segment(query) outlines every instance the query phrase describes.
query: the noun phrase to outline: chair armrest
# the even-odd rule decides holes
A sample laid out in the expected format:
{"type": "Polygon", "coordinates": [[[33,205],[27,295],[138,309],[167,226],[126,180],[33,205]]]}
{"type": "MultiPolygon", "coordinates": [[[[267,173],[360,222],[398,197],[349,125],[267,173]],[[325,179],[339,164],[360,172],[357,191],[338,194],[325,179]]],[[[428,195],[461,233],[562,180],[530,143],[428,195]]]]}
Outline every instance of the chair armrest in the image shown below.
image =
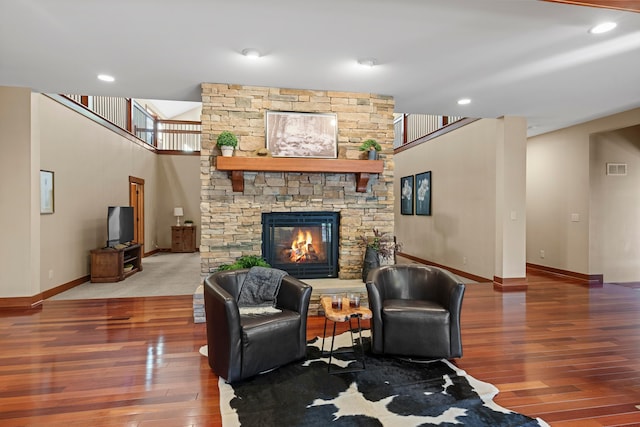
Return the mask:
{"type": "Polygon", "coordinates": [[[209,346],[208,357],[210,367],[218,374],[230,381],[241,373],[242,349],[240,315],[235,297],[216,282],[225,272],[211,274],[205,279],[204,288],[207,340],[209,346]]]}
{"type": "Polygon", "coordinates": [[[276,300],[276,307],[282,309],[290,310],[299,313],[299,320],[297,342],[297,350],[294,358],[299,359],[304,357],[306,353],[307,323],[308,310],[312,291],[311,286],[289,275],[283,277],[279,291],[276,300]]]}
{"type": "Polygon", "coordinates": [[[438,297],[442,305],[449,310],[450,318],[450,358],[457,358],[462,357],[463,352],[462,348],[461,333],[461,326],[460,322],[462,303],[465,290],[465,285],[449,272],[445,270],[441,270],[438,280],[438,297]]]}
{"type": "Polygon", "coordinates": [[[215,277],[215,283],[226,291],[237,301],[239,296],[240,291],[249,269],[240,269],[236,270],[232,270],[220,271],[210,275],[215,277]]]}
{"type": "Polygon", "coordinates": [[[310,298],[312,290],[311,286],[289,275],[283,277],[279,291],[276,298],[276,308],[285,309],[297,312],[306,317],[307,315],[310,298]]]}
{"type": "Polygon", "coordinates": [[[439,271],[437,278],[437,299],[440,304],[451,312],[460,312],[465,285],[458,280],[455,276],[448,271],[442,269],[438,269],[439,271]]]}

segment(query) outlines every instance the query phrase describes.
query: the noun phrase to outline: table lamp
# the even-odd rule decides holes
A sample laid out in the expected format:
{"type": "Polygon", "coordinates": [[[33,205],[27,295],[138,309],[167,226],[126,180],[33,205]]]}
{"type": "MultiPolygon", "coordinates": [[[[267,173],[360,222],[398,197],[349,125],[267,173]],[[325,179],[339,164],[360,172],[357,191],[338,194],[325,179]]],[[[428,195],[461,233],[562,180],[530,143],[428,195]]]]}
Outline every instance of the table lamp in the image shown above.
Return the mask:
{"type": "Polygon", "coordinates": [[[180,226],[180,217],[184,215],[182,207],[175,207],[174,210],[174,216],[176,217],[177,221],[177,226],[180,226]]]}

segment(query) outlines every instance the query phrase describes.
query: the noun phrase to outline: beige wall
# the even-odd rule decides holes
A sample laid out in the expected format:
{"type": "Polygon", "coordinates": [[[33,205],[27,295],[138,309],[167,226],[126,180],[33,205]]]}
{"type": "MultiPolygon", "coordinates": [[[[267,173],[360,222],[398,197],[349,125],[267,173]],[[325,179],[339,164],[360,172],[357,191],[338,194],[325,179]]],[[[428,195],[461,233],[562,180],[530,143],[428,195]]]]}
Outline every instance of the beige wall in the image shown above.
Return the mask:
{"type": "Polygon", "coordinates": [[[432,216],[400,215],[399,203],[395,203],[395,233],[399,242],[403,244],[402,252],[427,260],[486,278],[494,278],[494,250],[496,239],[496,120],[481,120],[413,148],[397,153],[394,158],[396,166],[395,192],[400,195],[400,177],[432,171],[432,216]]]}
{"type": "Polygon", "coordinates": [[[0,149],[2,153],[0,157],[0,228],[3,238],[3,243],[0,248],[0,297],[18,297],[35,295],[39,290],[39,279],[38,275],[40,259],[39,254],[39,147],[36,133],[32,142],[31,109],[31,93],[29,89],[0,87],[0,149]]]}
{"type": "Polygon", "coordinates": [[[39,110],[39,127],[41,135],[41,167],[55,172],[55,214],[41,217],[41,266],[40,270],[41,292],[51,288],[89,274],[90,259],[88,251],[105,245],[107,237],[106,217],[108,206],[129,206],[129,175],[145,179],[145,228],[146,252],[157,241],[155,208],[156,204],[156,155],[43,95],[34,94],[33,99],[39,110]]]}
{"type": "Polygon", "coordinates": [[[0,257],[0,297],[29,297],[88,275],[90,262],[89,251],[106,244],[106,223],[107,205],[129,205],[129,175],[145,179],[145,251],[170,246],[169,221],[174,220],[172,207],[184,202],[185,211],[195,222],[199,220],[200,173],[198,156],[160,156],[95,123],[44,95],[32,93],[29,89],[0,87],[0,143],[3,154],[0,158],[0,229],[10,245],[3,245],[0,257]],[[39,215],[39,169],[52,170],[55,175],[55,214],[39,215]],[[169,214],[164,216],[157,213],[166,206],[171,206],[169,214]]]}
{"type": "MultiPolygon", "coordinates": [[[[0,87],[0,142],[3,152],[0,162],[0,228],[11,245],[3,245],[0,260],[0,297],[30,296],[88,274],[89,250],[103,245],[106,239],[106,205],[128,203],[128,175],[137,176],[146,180],[146,251],[170,245],[169,229],[174,220],[171,208],[182,204],[188,215],[200,226],[198,209],[200,185],[195,183],[194,176],[204,179],[198,167],[201,158],[194,156],[157,156],[41,95],[32,95],[29,89],[0,87]],[[55,171],[56,211],[54,215],[39,215],[39,168],[55,171]]],[[[529,139],[527,143],[526,183],[526,215],[515,209],[517,218],[527,222],[527,262],[588,274],[605,273],[605,281],[638,281],[636,236],[640,234],[636,207],[638,132],[640,108],[529,139]],[[629,163],[629,175],[618,182],[602,175],[603,164],[608,161],[629,163]],[[571,221],[571,213],[578,213],[579,221],[571,221]],[[545,250],[545,257],[540,259],[540,250],[545,250]]],[[[497,134],[509,139],[509,127],[494,120],[482,120],[418,148],[400,153],[394,158],[397,178],[430,170],[433,174],[433,217],[402,216],[394,202],[397,239],[404,244],[404,252],[477,275],[489,278],[499,270],[496,254],[486,247],[498,247],[499,224],[503,223],[502,238],[511,235],[506,217],[510,215],[517,198],[501,205],[496,194],[516,194],[518,189],[501,188],[497,176],[497,134]]],[[[520,243],[503,241],[502,253],[514,253],[520,243]]],[[[504,267],[504,278],[517,273],[504,267]]],[[[375,184],[378,188],[384,191],[384,181],[375,184]]]]}
{"type": "Polygon", "coordinates": [[[158,176],[157,187],[160,193],[157,198],[157,205],[156,212],[158,231],[158,248],[171,248],[171,226],[176,225],[176,219],[173,215],[173,207],[183,207],[184,215],[180,220],[182,224],[186,220],[192,220],[197,227],[196,234],[196,241],[200,242],[201,225],[200,210],[200,156],[158,155],[158,176]]]}
{"type": "Polygon", "coordinates": [[[601,226],[599,218],[595,218],[595,222],[591,221],[591,182],[590,139],[593,134],[629,127],[640,123],[640,109],[636,109],[531,138],[527,141],[527,262],[583,274],[603,274],[602,263],[598,258],[599,250],[597,246],[603,244],[606,236],[596,237],[601,226]],[[572,221],[572,214],[578,215],[578,221],[572,221]],[[544,250],[544,258],[540,252],[544,250]]]}
{"type": "Polygon", "coordinates": [[[614,282],[640,281],[640,124],[618,130],[593,134],[590,143],[590,181],[591,187],[590,210],[590,270],[601,272],[604,276],[604,280],[614,282]],[[627,176],[606,175],[606,163],[627,163],[627,176]]]}
{"type": "Polygon", "coordinates": [[[496,144],[496,249],[494,276],[501,278],[526,278],[526,122],[525,118],[505,117],[497,121],[496,144]]]}

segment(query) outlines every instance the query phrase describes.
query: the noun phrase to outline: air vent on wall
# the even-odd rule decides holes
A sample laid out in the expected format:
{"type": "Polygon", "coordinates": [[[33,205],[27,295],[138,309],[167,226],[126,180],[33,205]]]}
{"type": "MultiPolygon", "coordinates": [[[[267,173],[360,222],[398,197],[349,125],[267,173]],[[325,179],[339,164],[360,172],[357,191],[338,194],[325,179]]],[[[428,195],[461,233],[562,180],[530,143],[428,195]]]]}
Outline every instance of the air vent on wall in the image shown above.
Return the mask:
{"type": "Polygon", "coordinates": [[[627,174],[627,164],[623,163],[607,163],[606,173],[607,175],[626,176],[627,174]]]}

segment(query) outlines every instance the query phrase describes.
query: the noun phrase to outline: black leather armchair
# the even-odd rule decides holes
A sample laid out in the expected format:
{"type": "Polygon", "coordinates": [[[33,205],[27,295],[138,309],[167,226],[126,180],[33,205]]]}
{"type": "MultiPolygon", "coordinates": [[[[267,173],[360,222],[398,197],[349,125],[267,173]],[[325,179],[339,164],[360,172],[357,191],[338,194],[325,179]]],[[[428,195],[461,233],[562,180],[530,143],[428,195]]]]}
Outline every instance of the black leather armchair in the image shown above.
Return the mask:
{"type": "Polygon", "coordinates": [[[436,267],[406,264],[379,267],[371,271],[366,284],[370,308],[372,312],[372,353],[448,359],[462,357],[462,346],[460,328],[460,315],[465,286],[457,278],[447,271],[436,267]]]}
{"type": "Polygon", "coordinates": [[[209,365],[216,374],[231,383],[303,358],[306,354],[306,335],[307,315],[312,287],[289,275],[284,276],[277,297],[276,308],[281,309],[280,313],[269,313],[240,315],[237,303],[239,293],[248,269],[217,272],[212,274],[205,279],[204,291],[209,365]]]}

